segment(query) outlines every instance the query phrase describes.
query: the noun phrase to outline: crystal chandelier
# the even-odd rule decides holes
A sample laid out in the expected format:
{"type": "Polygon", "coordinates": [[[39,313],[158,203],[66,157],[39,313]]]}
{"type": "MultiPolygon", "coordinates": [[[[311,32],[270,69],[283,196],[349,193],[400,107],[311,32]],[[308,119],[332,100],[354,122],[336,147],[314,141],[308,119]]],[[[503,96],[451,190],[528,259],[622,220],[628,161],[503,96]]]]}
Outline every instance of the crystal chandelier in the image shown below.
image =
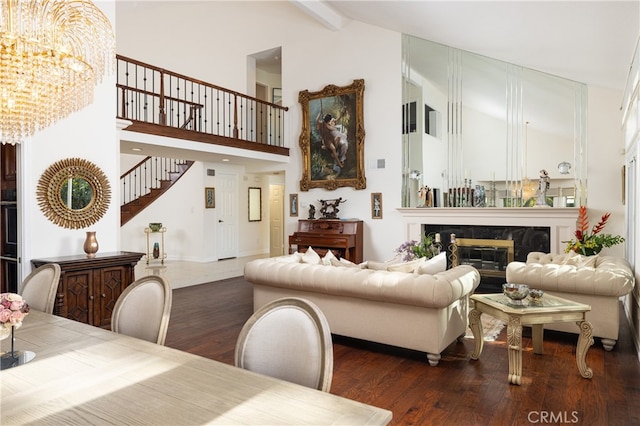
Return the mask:
{"type": "Polygon", "coordinates": [[[93,102],[94,87],[101,81],[104,74],[113,70],[115,54],[115,40],[109,19],[90,0],[0,0],[0,142],[14,144],[19,143],[27,137],[93,102]]]}

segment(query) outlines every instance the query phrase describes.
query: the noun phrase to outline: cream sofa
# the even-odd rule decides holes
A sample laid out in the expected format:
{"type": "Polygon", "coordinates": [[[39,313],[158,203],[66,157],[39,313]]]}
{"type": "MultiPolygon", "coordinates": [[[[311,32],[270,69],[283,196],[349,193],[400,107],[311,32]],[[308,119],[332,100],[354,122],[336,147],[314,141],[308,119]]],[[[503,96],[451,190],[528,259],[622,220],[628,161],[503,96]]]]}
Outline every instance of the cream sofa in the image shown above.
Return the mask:
{"type": "Polygon", "coordinates": [[[274,299],[292,296],[305,298],[317,304],[328,319],[332,333],[345,336],[426,352],[430,365],[437,365],[445,348],[465,333],[468,323],[468,297],[479,284],[480,277],[478,271],[471,266],[463,265],[434,275],[369,269],[351,266],[337,266],[292,262],[283,257],[253,260],[245,265],[244,277],[254,285],[254,311],[274,299]]]}
{"type": "MultiPolygon", "coordinates": [[[[600,255],[587,257],[578,255],[572,252],[568,254],[547,254],[539,252],[530,252],[525,262],[511,262],[506,268],[506,280],[510,283],[526,284],[531,288],[537,288],[554,295],[571,300],[590,305],[592,310],[587,314],[587,320],[592,324],[594,336],[600,337],[605,350],[612,350],[618,340],[619,322],[619,298],[630,293],[634,286],[634,275],[628,262],[618,257],[600,255]]],[[[570,323],[545,325],[545,328],[565,332],[578,333],[578,326],[570,323]]]]}

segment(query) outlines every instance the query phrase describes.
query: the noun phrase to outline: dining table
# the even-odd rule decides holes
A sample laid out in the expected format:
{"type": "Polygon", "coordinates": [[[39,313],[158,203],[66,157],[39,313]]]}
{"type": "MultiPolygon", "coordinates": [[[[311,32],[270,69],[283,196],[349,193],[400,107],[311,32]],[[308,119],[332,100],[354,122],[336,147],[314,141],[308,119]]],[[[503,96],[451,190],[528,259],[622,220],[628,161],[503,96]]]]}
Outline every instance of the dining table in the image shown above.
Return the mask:
{"type": "MultiPolygon", "coordinates": [[[[32,310],[15,333],[14,350],[36,355],[27,362],[0,371],[0,425],[40,424],[65,425],[189,425],[212,424],[236,425],[386,425],[392,420],[392,411],[263,375],[190,353],[159,345],[65,318],[32,310]]],[[[10,338],[0,341],[1,352],[11,352],[10,338]]]]}

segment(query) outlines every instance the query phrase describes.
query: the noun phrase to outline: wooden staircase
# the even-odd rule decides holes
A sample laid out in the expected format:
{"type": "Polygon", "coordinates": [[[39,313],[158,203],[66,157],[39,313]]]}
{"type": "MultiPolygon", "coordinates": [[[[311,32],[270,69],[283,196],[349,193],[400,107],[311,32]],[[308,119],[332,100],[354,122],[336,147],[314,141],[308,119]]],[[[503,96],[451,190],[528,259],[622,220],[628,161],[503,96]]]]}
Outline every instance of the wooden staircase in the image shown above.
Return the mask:
{"type": "Polygon", "coordinates": [[[193,164],[194,161],[157,157],[147,157],[121,176],[120,183],[122,190],[121,213],[121,226],[129,221],[163,194],[179,180],[193,164]]]}

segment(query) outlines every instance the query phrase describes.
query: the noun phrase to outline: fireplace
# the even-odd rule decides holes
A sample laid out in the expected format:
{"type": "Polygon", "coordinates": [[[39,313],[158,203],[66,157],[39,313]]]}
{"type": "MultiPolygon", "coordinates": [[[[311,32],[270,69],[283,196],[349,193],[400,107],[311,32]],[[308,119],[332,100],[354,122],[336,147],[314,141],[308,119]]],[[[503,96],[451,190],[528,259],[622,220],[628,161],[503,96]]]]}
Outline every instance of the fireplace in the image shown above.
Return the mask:
{"type": "Polygon", "coordinates": [[[465,239],[481,240],[485,241],[483,244],[474,244],[479,247],[486,245],[486,240],[496,240],[496,242],[513,241],[513,260],[520,261],[526,261],[527,254],[533,251],[537,251],[546,253],[550,253],[550,228],[541,226],[492,226],[470,225],[453,225],[449,224],[439,225],[431,225],[423,224],[422,231],[424,234],[439,233],[443,242],[448,244],[450,234],[455,234],[456,239],[465,239]]]}
{"type": "MultiPolygon", "coordinates": [[[[566,246],[565,242],[572,238],[576,228],[577,208],[398,208],[398,212],[405,220],[405,240],[419,240],[425,232],[440,232],[443,246],[447,247],[449,234],[455,233],[457,238],[511,240],[514,244],[514,260],[526,260],[527,253],[534,251],[553,253],[563,253],[566,246]]],[[[478,292],[501,292],[500,284],[505,282],[503,276],[491,277],[484,274],[478,292]],[[489,290],[486,285],[493,285],[489,290]]],[[[496,260],[501,268],[502,260],[496,260]]]]}

